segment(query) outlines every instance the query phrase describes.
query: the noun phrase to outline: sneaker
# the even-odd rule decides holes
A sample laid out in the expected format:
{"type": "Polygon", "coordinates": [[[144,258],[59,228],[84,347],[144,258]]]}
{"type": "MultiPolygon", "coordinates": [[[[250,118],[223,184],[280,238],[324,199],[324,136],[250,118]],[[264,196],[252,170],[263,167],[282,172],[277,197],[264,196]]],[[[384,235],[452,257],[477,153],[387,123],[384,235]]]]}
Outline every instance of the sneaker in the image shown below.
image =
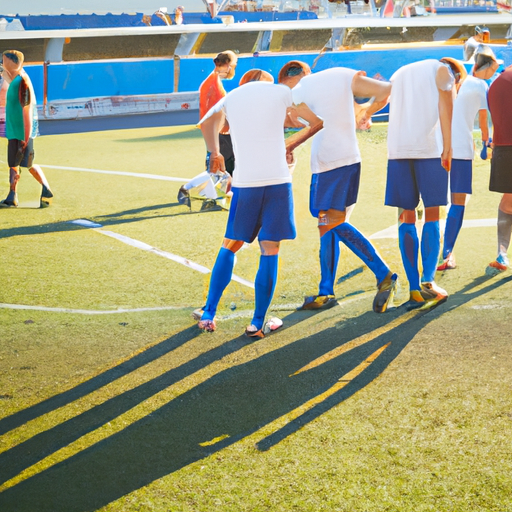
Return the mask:
{"type": "Polygon", "coordinates": [[[306,297],[302,306],[297,309],[300,310],[322,310],[329,309],[337,304],[336,299],[334,295],[316,295],[306,297]]]}
{"type": "Polygon", "coordinates": [[[17,207],[18,205],[18,197],[16,192],[12,191],[11,190],[6,198],[6,199],[0,202],[0,206],[5,207],[17,207]]]}
{"type": "Polygon", "coordinates": [[[496,276],[506,271],[509,267],[509,261],[506,255],[500,254],[497,259],[489,264],[485,270],[485,274],[491,277],[496,276]]]}
{"type": "Polygon", "coordinates": [[[198,323],[198,327],[202,330],[206,332],[214,332],[216,328],[216,325],[215,320],[200,320],[198,323]]]}
{"type": "Polygon", "coordinates": [[[42,191],[40,201],[40,208],[45,208],[50,206],[53,196],[53,194],[50,189],[43,185],[42,187],[42,191]]]}
{"type": "Polygon", "coordinates": [[[189,192],[182,185],[179,190],[177,198],[179,204],[188,206],[189,208],[191,207],[191,203],[190,196],[189,192]]]}
{"type": "Polygon", "coordinates": [[[455,269],[456,267],[456,263],[455,258],[453,252],[452,252],[448,254],[448,256],[441,261],[440,262],[437,268],[437,271],[442,271],[446,270],[455,269]]]}
{"type": "Polygon", "coordinates": [[[378,291],[374,299],[373,306],[374,312],[379,313],[383,313],[386,311],[389,304],[392,301],[396,287],[398,278],[397,274],[389,272],[385,279],[378,285],[378,291]]]}

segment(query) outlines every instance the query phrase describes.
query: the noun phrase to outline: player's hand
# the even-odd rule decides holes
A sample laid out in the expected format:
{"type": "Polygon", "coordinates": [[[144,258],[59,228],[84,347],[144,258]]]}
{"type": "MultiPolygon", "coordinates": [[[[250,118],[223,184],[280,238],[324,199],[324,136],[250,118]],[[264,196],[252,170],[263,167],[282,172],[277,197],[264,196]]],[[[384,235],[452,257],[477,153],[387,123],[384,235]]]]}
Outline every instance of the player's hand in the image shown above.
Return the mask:
{"type": "Polygon", "coordinates": [[[444,150],[441,156],[441,163],[443,168],[448,172],[450,172],[451,168],[452,154],[452,150],[451,147],[448,151],[444,150]]]}
{"type": "Polygon", "coordinates": [[[366,116],[366,112],[361,116],[357,116],[356,119],[357,124],[356,127],[359,130],[368,130],[370,129],[372,125],[371,116],[369,117],[366,116]]]}
{"type": "Polygon", "coordinates": [[[305,126],[299,119],[299,115],[297,109],[294,107],[288,107],[287,110],[285,121],[285,127],[292,128],[297,128],[301,129],[305,127],[305,126]]]}
{"type": "Polygon", "coordinates": [[[209,172],[212,173],[225,173],[226,171],[224,157],[220,154],[214,156],[214,154],[210,155],[210,165],[209,172]]]}

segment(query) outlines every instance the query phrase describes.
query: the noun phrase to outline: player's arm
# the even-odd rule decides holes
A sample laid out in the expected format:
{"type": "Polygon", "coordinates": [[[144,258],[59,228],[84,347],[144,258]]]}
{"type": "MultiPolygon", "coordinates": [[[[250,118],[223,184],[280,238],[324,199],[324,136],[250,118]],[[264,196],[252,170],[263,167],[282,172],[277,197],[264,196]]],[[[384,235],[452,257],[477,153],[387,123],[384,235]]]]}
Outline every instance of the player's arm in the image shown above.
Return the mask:
{"type": "Polygon", "coordinates": [[[438,105],[443,144],[443,151],[441,157],[443,167],[448,171],[451,169],[452,150],[451,141],[451,128],[453,108],[454,86],[454,78],[447,66],[440,66],[436,74],[436,84],[439,94],[439,101],[438,105]]]}
{"type": "Polygon", "coordinates": [[[297,147],[315,134],[323,128],[323,120],[319,117],[304,103],[297,105],[288,108],[286,117],[291,119],[300,126],[305,127],[285,140],[285,144],[288,155],[297,147]],[[307,125],[301,122],[301,119],[307,122],[307,125]]]}
{"type": "Polygon", "coordinates": [[[479,127],[481,131],[482,141],[483,143],[487,143],[489,139],[488,115],[487,109],[480,109],[478,115],[479,127]]]}
{"type": "Polygon", "coordinates": [[[30,88],[23,76],[20,83],[19,96],[19,100],[23,110],[24,136],[24,141],[27,145],[32,131],[33,118],[32,114],[33,114],[32,110],[33,106],[31,103],[31,93],[30,88]]]}
{"type": "Polygon", "coordinates": [[[210,159],[210,167],[209,171],[212,173],[219,172],[225,172],[225,165],[223,156],[220,152],[219,137],[219,132],[225,121],[225,115],[223,109],[214,113],[212,108],[200,122],[200,127],[208,150],[211,154],[210,159]]]}
{"type": "Polygon", "coordinates": [[[356,107],[356,122],[358,126],[367,125],[373,114],[383,109],[388,104],[391,91],[391,83],[366,77],[366,73],[361,71],[354,76],[352,83],[352,90],[354,97],[371,98],[369,101],[356,107]]]}

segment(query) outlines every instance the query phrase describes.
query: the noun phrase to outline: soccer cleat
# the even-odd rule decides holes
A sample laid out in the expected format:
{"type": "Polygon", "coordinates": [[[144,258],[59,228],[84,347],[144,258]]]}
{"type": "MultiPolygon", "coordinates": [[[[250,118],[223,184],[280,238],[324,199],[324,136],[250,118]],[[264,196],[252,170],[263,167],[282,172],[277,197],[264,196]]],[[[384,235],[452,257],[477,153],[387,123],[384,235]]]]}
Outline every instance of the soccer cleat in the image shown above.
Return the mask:
{"type": "Polygon", "coordinates": [[[263,333],[266,335],[271,333],[282,327],[283,323],[284,322],[280,319],[276,317],[270,317],[268,321],[265,324],[263,328],[263,333]]]}
{"type": "Polygon", "coordinates": [[[496,276],[506,271],[509,267],[509,261],[506,255],[500,254],[497,259],[489,264],[486,269],[485,272],[486,275],[492,277],[496,276]]]}
{"type": "Polygon", "coordinates": [[[196,321],[200,321],[204,312],[204,308],[205,306],[201,307],[203,308],[198,308],[193,311],[192,314],[192,318],[196,321]]]}
{"type": "Polygon", "coordinates": [[[373,306],[374,312],[379,313],[383,313],[386,311],[389,304],[392,301],[396,287],[398,277],[396,273],[389,272],[387,276],[381,282],[378,286],[378,291],[374,299],[373,306]]]}
{"type": "Polygon", "coordinates": [[[44,185],[42,185],[42,191],[40,201],[40,208],[44,208],[49,207],[52,201],[53,195],[53,194],[49,188],[44,185]]]}
{"type": "Polygon", "coordinates": [[[263,333],[263,329],[258,329],[253,325],[251,324],[250,326],[246,328],[245,332],[245,336],[249,337],[258,338],[264,338],[265,334],[263,333]]]}
{"type": "Polygon", "coordinates": [[[18,198],[17,193],[11,190],[5,200],[1,201],[0,202],[0,206],[5,207],[17,207],[18,205],[18,198]]]}
{"type": "Polygon", "coordinates": [[[200,320],[198,323],[198,327],[202,330],[206,332],[214,332],[216,328],[216,325],[215,320],[200,320]]]}
{"type": "Polygon", "coordinates": [[[314,296],[309,296],[305,298],[303,305],[298,308],[298,310],[322,310],[329,309],[337,304],[336,299],[334,295],[316,295],[314,296]]]}
{"type": "Polygon", "coordinates": [[[437,271],[442,271],[446,270],[455,269],[456,267],[456,263],[455,258],[453,252],[452,252],[444,259],[440,263],[437,268],[437,271]]]}
{"type": "Polygon", "coordinates": [[[189,207],[190,208],[191,207],[191,203],[190,196],[189,192],[182,185],[179,190],[177,198],[179,204],[185,205],[189,207]]]}
{"type": "Polygon", "coordinates": [[[409,300],[406,304],[408,310],[419,308],[428,308],[442,303],[446,301],[448,297],[447,292],[441,288],[434,282],[421,283],[421,290],[411,290],[409,300]]]}
{"type": "Polygon", "coordinates": [[[246,336],[251,337],[263,338],[268,335],[280,328],[283,324],[282,320],[276,317],[271,317],[265,324],[262,329],[258,329],[252,324],[246,328],[245,333],[246,336]]]}
{"type": "Polygon", "coordinates": [[[425,282],[421,284],[423,294],[427,294],[434,295],[434,298],[437,299],[448,298],[448,294],[445,290],[440,287],[433,281],[431,282],[425,282]]]}

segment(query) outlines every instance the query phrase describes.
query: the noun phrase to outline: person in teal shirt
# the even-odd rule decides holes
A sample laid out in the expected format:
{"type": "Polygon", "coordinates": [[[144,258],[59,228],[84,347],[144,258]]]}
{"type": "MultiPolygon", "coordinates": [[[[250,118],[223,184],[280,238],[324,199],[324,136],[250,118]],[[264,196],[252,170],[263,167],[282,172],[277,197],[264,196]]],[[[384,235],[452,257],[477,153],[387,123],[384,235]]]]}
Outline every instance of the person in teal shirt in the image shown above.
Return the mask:
{"type": "Polygon", "coordinates": [[[20,167],[27,168],[32,175],[42,186],[40,201],[40,207],[46,207],[50,205],[53,194],[46,178],[41,168],[33,163],[34,159],[34,146],[33,141],[38,133],[38,124],[35,94],[29,77],[23,69],[24,54],[16,50],[7,50],[2,53],[2,77],[9,85],[6,95],[5,104],[5,134],[8,140],[8,163],[10,170],[9,180],[10,189],[6,199],[0,202],[0,206],[14,207],[18,206],[17,187],[20,176],[20,167]]]}

